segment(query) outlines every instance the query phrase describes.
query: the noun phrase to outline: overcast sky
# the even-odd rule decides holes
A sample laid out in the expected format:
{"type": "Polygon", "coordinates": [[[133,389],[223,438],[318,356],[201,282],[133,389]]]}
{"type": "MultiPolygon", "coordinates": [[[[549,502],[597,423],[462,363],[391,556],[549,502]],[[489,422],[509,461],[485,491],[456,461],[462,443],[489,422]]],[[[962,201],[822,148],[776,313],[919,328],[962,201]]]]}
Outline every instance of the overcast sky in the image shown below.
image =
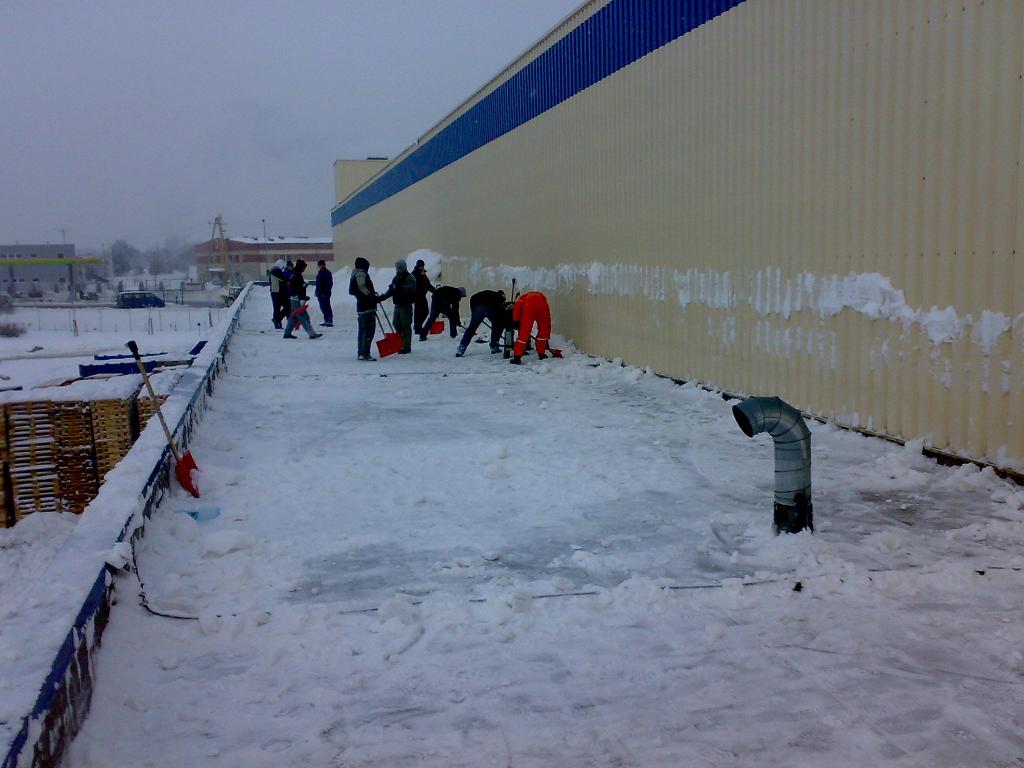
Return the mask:
{"type": "Polygon", "coordinates": [[[229,235],[261,235],[264,217],[270,234],[330,236],[329,211],[334,202],[332,163],[336,159],[396,155],[575,8],[579,0],[373,0],[219,1],[0,0],[0,243],[61,242],[60,226],[71,228],[66,237],[82,250],[123,238],[143,248],[173,236],[208,239],[215,214],[224,214],[229,235]]]}

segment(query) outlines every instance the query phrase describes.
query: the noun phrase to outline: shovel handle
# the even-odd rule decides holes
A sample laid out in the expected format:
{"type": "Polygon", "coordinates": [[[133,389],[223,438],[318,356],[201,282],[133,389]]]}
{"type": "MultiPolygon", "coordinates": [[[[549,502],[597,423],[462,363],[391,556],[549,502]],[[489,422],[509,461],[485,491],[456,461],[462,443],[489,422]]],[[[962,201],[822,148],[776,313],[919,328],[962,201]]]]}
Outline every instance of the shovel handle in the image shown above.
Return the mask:
{"type": "MultiPolygon", "coordinates": [[[[391,321],[385,309],[383,312],[384,317],[388,324],[388,327],[392,330],[389,332],[393,333],[395,332],[391,321]]],[[[379,308],[379,303],[378,306],[379,308]]],[[[382,330],[383,332],[383,327],[382,330]]]]}
{"type": "Polygon", "coordinates": [[[138,368],[143,378],[145,384],[156,409],[156,413],[163,428],[168,443],[176,462],[180,462],[181,458],[172,436],[160,409],[159,402],[139,353],[138,346],[134,340],[130,340],[126,345],[133,355],[138,368]]]}

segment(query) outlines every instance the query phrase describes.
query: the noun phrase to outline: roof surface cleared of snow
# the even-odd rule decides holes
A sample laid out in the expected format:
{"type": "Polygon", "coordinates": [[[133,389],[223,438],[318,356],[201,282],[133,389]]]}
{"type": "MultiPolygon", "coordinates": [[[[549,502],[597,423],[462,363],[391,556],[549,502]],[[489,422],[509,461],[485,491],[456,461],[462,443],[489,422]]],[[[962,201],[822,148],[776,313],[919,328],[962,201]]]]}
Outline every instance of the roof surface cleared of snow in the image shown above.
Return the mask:
{"type": "Polygon", "coordinates": [[[354,312],[345,295],[324,338],[285,340],[271,328],[269,295],[254,292],[191,449],[203,471],[201,500],[172,494],[148,523],[137,554],[150,605],[191,621],[150,616],[138,606],[136,580],[119,577],[119,597],[100,649],[92,710],[65,763],[71,768],[123,765],[286,766],[1009,766],[1024,758],[1024,557],[1024,491],[976,467],[944,468],[922,457],[919,451],[812,423],[815,534],[772,536],[773,449],[769,437],[745,438],[721,396],[579,353],[516,368],[478,343],[460,360],[447,333],[413,345],[413,354],[357,363],[354,312]],[[217,518],[198,523],[183,511],[217,506],[217,518]]]}

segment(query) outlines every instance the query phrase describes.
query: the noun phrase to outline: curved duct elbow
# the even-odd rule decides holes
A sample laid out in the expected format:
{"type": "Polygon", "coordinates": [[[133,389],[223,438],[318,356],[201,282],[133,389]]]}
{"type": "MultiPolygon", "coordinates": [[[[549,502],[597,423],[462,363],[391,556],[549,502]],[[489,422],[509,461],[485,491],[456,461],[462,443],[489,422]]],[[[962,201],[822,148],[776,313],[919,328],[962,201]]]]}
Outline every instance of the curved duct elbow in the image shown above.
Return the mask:
{"type": "Polygon", "coordinates": [[[813,530],[813,514],[811,490],[811,445],[810,432],[799,410],[777,397],[750,397],[732,408],[733,414],[741,430],[750,438],[765,431],[773,438],[775,446],[775,481],[774,526],[776,531],[795,533],[807,528],[813,530]]]}

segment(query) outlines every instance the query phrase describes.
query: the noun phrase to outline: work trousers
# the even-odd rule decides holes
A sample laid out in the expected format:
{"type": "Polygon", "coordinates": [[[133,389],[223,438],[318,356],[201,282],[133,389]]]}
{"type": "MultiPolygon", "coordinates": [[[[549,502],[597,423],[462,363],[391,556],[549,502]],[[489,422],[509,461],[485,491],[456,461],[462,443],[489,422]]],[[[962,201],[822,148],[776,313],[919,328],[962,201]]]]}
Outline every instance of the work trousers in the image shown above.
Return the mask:
{"type": "Polygon", "coordinates": [[[357,313],[358,333],[357,345],[358,349],[358,356],[363,357],[369,356],[372,342],[375,334],[376,326],[376,309],[372,309],[357,313]]]}
{"type": "Polygon", "coordinates": [[[424,328],[423,324],[429,314],[429,309],[427,300],[425,295],[423,296],[417,296],[415,300],[414,311],[414,332],[418,335],[426,334],[430,328],[424,328]]]}
{"type": "Polygon", "coordinates": [[[444,315],[448,318],[450,335],[453,339],[457,337],[457,328],[460,323],[458,310],[457,306],[452,306],[440,299],[435,295],[432,299],[430,313],[428,318],[421,328],[420,333],[420,338],[424,339],[430,328],[440,315],[444,315]]]}
{"type": "Polygon", "coordinates": [[[285,334],[291,334],[299,323],[310,337],[315,335],[310,323],[308,310],[298,311],[302,306],[302,301],[296,297],[291,297],[291,311],[288,316],[288,320],[284,329],[285,334]]]}
{"type": "Polygon", "coordinates": [[[534,324],[537,324],[536,345],[536,351],[541,355],[547,353],[551,330],[551,318],[548,303],[542,294],[536,293],[527,297],[523,304],[518,337],[515,343],[513,353],[515,357],[522,357],[525,352],[534,324]]]}
{"type": "Polygon", "coordinates": [[[282,321],[289,313],[289,298],[287,292],[275,292],[271,294],[273,309],[273,323],[275,327],[279,327],[282,321]]]}
{"type": "Polygon", "coordinates": [[[317,297],[320,309],[325,323],[333,325],[333,312],[330,300],[330,295],[324,296],[317,295],[317,297]]]}
{"type": "Polygon", "coordinates": [[[496,321],[491,306],[481,305],[473,309],[473,314],[460,343],[463,348],[467,348],[471,342],[476,331],[484,319],[489,320],[491,326],[490,341],[491,348],[497,348],[500,342],[502,328],[496,321]]]}
{"type": "Polygon", "coordinates": [[[407,306],[395,306],[393,312],[392,318],[395,331],[400,335],[402,342],[402,352],[409,352],[411,349],[413,314],[413,306],[405,305],[407,306]]]}

